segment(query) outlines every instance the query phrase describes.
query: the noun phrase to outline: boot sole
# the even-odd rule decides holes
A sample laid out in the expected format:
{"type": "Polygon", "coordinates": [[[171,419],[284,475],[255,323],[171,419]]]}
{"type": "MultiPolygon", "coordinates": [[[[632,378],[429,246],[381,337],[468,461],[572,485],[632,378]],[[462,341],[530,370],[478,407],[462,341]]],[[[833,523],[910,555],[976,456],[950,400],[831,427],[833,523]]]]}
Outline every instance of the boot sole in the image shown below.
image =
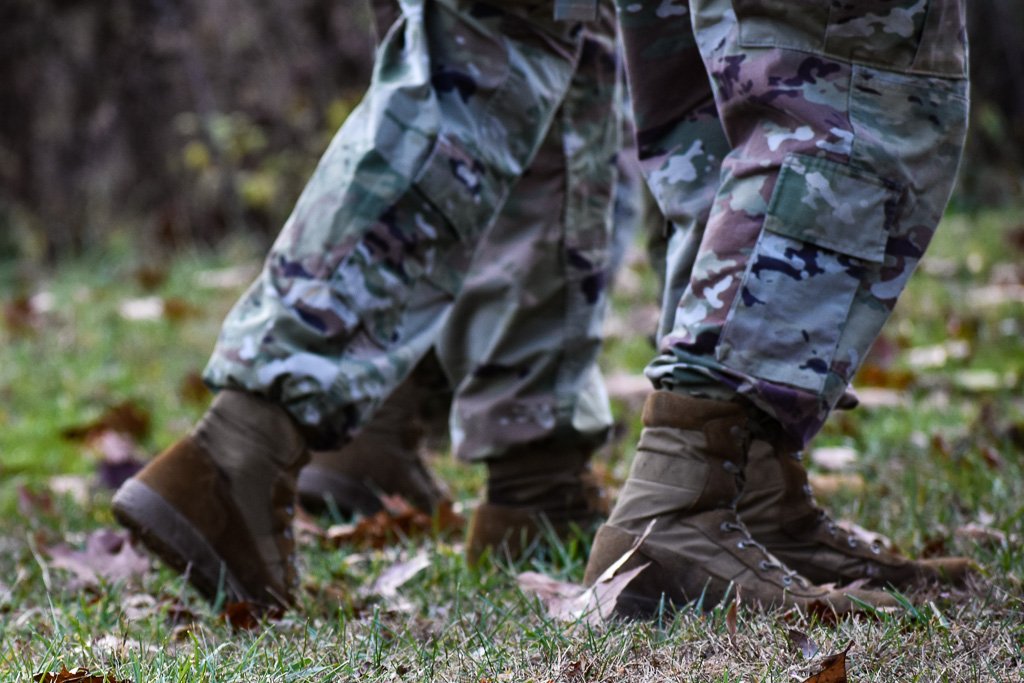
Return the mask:
{"type": "Polygon", "coordinates": [[[193,524],[162,497],[145,484],[135,479],[127,480],[113,497],[112,505],[115,518],[128,529],[152,552],[173,569],[183,575],[209,602],[215,602],[222,588],[229,601],[245,601],[251,599],[228,569],[226,564],[193,524]]]}

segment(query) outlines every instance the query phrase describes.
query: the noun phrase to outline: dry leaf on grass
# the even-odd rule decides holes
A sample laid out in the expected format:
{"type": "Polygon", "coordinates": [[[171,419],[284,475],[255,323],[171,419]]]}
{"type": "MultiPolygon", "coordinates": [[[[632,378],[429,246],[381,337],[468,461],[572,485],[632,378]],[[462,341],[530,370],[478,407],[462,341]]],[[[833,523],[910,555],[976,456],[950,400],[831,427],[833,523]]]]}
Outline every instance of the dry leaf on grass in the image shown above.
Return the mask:
{"type": "Polygon", "coordinates": [[[185,375],[179,383],[178,390],[179,397],[187,404],[201,406],[205,406],[210,400],[212,393],[203,380],[201,374],[196,371],[191,371],[185,375]]]}
{"type": "Polygon", "coordinates": [[[1016,537],[1008,537],[1006,533],[1000,530],[981,524],[972,522],[960,527],[955,531],[955,535],[959,538],[975,543],[981,547],[990,548],[1006,547],[1012,541],[1017,541],[1016,537]]]}
{"type": "Polygon", "coordinates": [[[365,517],[354,524],[335,525],[329,528],[325,535],[325,541],[334,546],[351,545],[355,547],[380,549],[403,540],[417,537],[458,532],[464,528],[465,520],[456,512],[449,501],[444,501],[433,516],[415,508],[400,496],[381,496],[386,508],[371,516],[365,517]]]}
{"type": "Polygon", "coordinates": [[[809,475],[809,482],[815,494],[822,498],[827,498],[842,492],[855,493],[863,493],[866,488],[866,483],[861,475],[855,473],[843,474],[833,474],[824,473],[809,475]]]}
{"type": "Polygon", "coordinates": [[[252,630],[256,628],[265,620],[276,620],[281,618],[284,613],[282,609],[275,607],[270,607],[246,601],[226,603],[219,618],[235,630],[252,630]]]}
{"type": "Polygon", "coordinates": [[[127,581],[142,575],[149,570],[150,564],[148,558],[135,550],[130,541],[127,532],[102,529],[89,534],[84,550],[74,550],[64,544],[44,549],[51,558],[50,566],[71,572],[76,578],[70,582],[69,587],[79,588],[99,585],[103,581],[127,581]]]}
{"type": "Polygon", "coordinates": [[[131,477],[141,470],[144,465],[145,456],[133,437],[123,432],[106,430],[91,436],[87,442],[88,450],[92,451],[98,459],[97,472],[99,481],[109,489],[115,490],[131,477]]]}
{"type": "Polygon", "coordinates": [[[819,646],[806,634],[796,629],[787,629],[787,634],[790,642],[802,655],[806,659],[812,659],[819,653],[819,646]]]}
{"type": "Polygon", "coordinates": [[[836,471],[845,469],[854,464],[858,459],[859,455],[855,449],[847,447],[835,446],[837,447],[822,447],[813,449],[811,453],[811,460],[813,464],[823,469],[836,471]]]}
{"type": "Polygon", "coordinates": [[[397,594],[398,589],[431,564],[430,558],[426,552],[422,550],[408,560],[396,562],[379,575],[377,579],[361,593],[367,596],[376,595],[386,599],[394,598],[397,594]]]}
{"type": "Polygon", "coordinates": [[[151,424],[151,418],[148,411],[135,403],[128,400],[107,408],[98,419],[88,423],[65,428],[61,432],[61,436],[67,440],[87,442],[93,438],[105,432],[118,432],[138,440],[144,439],[149,435],[151,424]]]}
{"type": "Polygon", "coordinates": [[[654,524],[653,520],[643,534],[626,553],[606,569],[593,585],[588,588],[576,584],[559,581],[538,572],[525,572],[517,575],[517,582],[522,592],[536,594],[552,618],[570,622],[582,621],[589,624],[596,625],[608,620],[613,614],[618,597],[625,588],[649,563],[644,564],[619,574],[617,573],[631,557],[650,532],[654,524]]]}
{"type": "Polygon", "coordinates": [[[852,645],[852,642],[844,651],[828,657],[823,660],[821,670],[816,674],[805,680],[803,683],[847,683],[848,681],[846,664],[848,651],[852,645]]]}
{"type": "Polygon", "coordinates": [[[112,674],[104,674],[94,673],[84,668],[77,668],[73,670],[68,670],[66,666],[62,666],[60,672],[44,672],[33,675],[33,680],[37,683],[128,683],[127,679],[116,679],[112,674]]]}

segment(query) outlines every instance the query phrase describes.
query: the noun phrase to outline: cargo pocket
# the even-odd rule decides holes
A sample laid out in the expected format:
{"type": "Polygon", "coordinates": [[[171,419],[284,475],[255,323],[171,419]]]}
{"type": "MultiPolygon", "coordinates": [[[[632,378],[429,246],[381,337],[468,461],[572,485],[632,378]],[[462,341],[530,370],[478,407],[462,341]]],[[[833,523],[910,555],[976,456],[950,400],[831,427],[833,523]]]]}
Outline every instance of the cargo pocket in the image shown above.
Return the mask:
{"type": "Polygon", "coordinates": [[[966,42],[962,0],[861,0],[844,3],[816,0],[805,3],[798,10],[790,0],[733,0],[739,26],[739,41],[741,46],[793,49],[891,70],[949,77],[964,77],[966,68],[966,42]]]}
{"type": "Polygon", "coordinates": [[[765,224],[724,327],[716,356],[725,366],[756,378],[822,393],[851,305],[867,269],[876,268],[884,261],[891,217],[900,195],[899,187],[867,172],[824,159],[791,154],[784,162],[768,208],[765,224]]]}

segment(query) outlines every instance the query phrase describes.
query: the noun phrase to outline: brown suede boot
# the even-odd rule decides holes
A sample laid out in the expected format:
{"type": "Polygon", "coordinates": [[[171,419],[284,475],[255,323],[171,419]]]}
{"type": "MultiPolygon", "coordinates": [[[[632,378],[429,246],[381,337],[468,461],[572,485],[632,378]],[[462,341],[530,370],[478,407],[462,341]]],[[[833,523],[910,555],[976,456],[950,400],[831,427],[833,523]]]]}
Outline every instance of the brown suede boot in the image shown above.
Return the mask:
{"type": "Polygon", "coordinates": [[[501,458],[488,462],[487,500],[476,508],[471,519],[466,540],[466,556],[469,564],[476,564],[486,552],[511,562],[518,560],[550,536],[563,541],[578,533],[591,533],[608,513],[608,504],[604,491],[589,468],[590,450],[580,446],[552,439],[518,447],[501,458]]]}
{"type": "Polygon", "coordinates": [[[291,604],[297,577],[291,524],[294,513],[296,473],[306,459],[305,442],[297,426],[283,408],[254,396],[235,391],[222,391],[193,432],[173,445],[120,488],[113,498],[113,512],[118,521],[132,531],[153,552],[184,576],[211,602],[222,589],[227,600],[286,606],[291,604]]]}
{"type": "Polygon", "coordinates": [[[314,452],[308,465],[300,472],[297,483],[300,502],[305,509],[315,514],[323,513],[332,503],[343,515],[371,515],[384,508],[379,494],[399,495],[416,508],[431,514],[449,497],[446,487],[432,474],[421,453],[425,430],[420,415],[420,392],[414,376],[410,376],[384,402],[371,420],[344,448],[334,451],[314,452]]]}
{"type": "Polygon", "coordinates": [[[962,583],[977,566],[969,558],[953,557],[913,560],[885,549],[880,542],[866,542],[856,539],[837,525],[815,502],[799,450],[781,438],[753,441],[745,473],[747,483],[738,502],[738,514],[754,538],[785,563],[813,581],[844,583],[866,578],[874,586],[890,586],[900,589],[914,588],[930,583],[962,583]]]}
{"type": "Polygon", "coordinates": [[[883,593],[861,590],[841,591],[815,585],[789,568],[753,540],[735,513],[735,502],[740,493],[751,425],[746,409],[738,404],[693,398],[658,390],[648,398],[643,415],[644,426],[631,472],[608,522],[598,531],[586,570],[585,582],[591,584],[638,541],[639,547],[621,569],[649,565],[622,591],[615,612],[627,616],[649,616],[664,602],[671,607],[697,602],[706,610],[740,591],[744,603],[770,607],[798,607],[806,610],[831,609],[839,613],[850,613],[858,607],[852,597],[874,606],[895,606],[897,601],[883,593]],[[653,520],[655,526],[641,543],[640,539],[653,520]]]}

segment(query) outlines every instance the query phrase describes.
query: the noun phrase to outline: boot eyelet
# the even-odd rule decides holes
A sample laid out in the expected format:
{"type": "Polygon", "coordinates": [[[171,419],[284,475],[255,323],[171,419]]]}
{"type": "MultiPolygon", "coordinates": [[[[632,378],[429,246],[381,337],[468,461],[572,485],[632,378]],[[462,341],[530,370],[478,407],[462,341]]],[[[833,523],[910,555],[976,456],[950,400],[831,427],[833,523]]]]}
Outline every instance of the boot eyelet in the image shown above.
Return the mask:
{"type": "Polygon", "coordinates": [[[792,577],[791,577],[787,575],[782,577],[782,583],[787,586],[791,585],[793,581],[792,577]]]}
{"type": "Polygon", "coordinates": [[[747,544],[745,540],[741,540],[737,542],[736,546],[737,548],[742,550],[747,548],[747,544]]]}
{"type": "Polygon", "coordinates": [[[855,548],[858,546],[858,542],[853,538],[848,538],[847,543],[850,548],[855,548]]]}
{"type": "Polygon", "coordinates": [[[873,542],[870,547],[871,552],[876,555],[880,555],[882,550],[881,544],[877,542],[873,542]]]}
{"type": "Polygon", "coordinates": [[[773,568],[771,564],[767,560],[763,560],[759,562],[759,568],[763,571],[767,571],[773,568]]]}

